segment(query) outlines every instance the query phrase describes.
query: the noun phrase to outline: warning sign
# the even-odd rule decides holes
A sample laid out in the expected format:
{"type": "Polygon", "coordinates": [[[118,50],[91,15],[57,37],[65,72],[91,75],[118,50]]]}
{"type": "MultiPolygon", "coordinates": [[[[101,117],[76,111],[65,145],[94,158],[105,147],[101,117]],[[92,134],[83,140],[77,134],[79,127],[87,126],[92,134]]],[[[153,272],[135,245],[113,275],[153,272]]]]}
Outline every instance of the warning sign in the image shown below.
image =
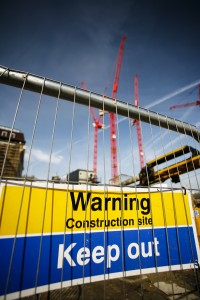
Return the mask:
{"type": "Polygon", "coordinates": [[[20,296],[24,296],[36,293],[35,287],[37,287],[37,293],[56,288],[67,286],[100,280],[146,273],[193,268],[198,257],[198,246],[192,208],[189,194],[184,195],[182,191],[164,191],[160,192],[153,188],[149,191],[144,189],[121,188],[90,186],[72,186],[61,184],[53,185],[49,183],[48,185],[34,183],[24,186],[17,183],[1,184],[0,213],[0,282],[0,299],[9,294],[10,300],[20,296]]]}

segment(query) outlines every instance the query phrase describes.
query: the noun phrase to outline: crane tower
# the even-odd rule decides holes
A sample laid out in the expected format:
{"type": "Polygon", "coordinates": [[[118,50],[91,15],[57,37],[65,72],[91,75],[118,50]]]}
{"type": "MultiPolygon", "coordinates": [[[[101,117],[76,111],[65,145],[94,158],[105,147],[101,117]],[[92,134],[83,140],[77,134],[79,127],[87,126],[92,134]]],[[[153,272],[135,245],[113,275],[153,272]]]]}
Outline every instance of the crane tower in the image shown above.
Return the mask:
{"type": "MultiPolygon", "coordinates": [[[[104,126],[101,122],[102,115],[101,115],[98,117],[95,115],[93,107],[90,107],[90,112],[92,116],[94,123],[93,122],[94,132],[94,137],[93,154],[93,166],[94,178],[94,182],[97,182],[97,168],[98,150],[98,130],[103,128],[104,126]]],[[[85,83],[82,81],[81,83],[84,89],[84,90],[88,91],[87,90],[85,83]]]]}
{"type": "MultiPolygon", "coordinates": [[[[143,145],[142,138],[141,128],[140,124],[140,120],[133,120],[133,126],[134,124],[136,125],[136,129],[138,142],[139,153],[140,163],[140,167],[141,169],[145,166],[144,159],[143,145]]],[[[135,106],[139,106],[138,86],[138,76],[137,73],[134,77],[134,90],[135,106]]]]}
{"type": "MultiPolygon", "coordinates": [[[[118,175],[118,168],[117,151],[116,132],[116,120],[115,113],[109,113],[110,121],[110,129],[111,157],[111,178],[113,179],[117,177],[118,175]]],[[[112,97],[114,101],[116,99],[116,95],[117,93],[119,80],[121,67],[123,54],[124,49],[124,45],[126,38],[126,36],[123,36],[121,42],[118,54],[116,66],[116,71],[113,85],[112,92],[112,97]]]]}

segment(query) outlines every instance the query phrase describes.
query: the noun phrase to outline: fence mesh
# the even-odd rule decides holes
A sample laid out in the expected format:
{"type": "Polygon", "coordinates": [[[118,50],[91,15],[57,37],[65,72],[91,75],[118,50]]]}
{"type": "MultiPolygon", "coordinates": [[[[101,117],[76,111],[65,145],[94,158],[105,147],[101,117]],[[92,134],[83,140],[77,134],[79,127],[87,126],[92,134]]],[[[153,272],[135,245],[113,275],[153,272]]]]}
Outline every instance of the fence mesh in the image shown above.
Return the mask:
{"type": "Polygon", "coordinates": [[[1,173],[0,232],[0,299],[12,299],[35,296],[44,298],[89,299],[148,299],[156,295],[162,299],[177,299],[181,297],[185,299],[199,299],[199,255],[200,215],[200,152],[199,141],[200,133],[195,126],[133,105],[37,76],[0,67],[1,97],[8,100],[2,110],[2,117],[0,131],[0,169],[1,173]],[[110,112],[116,113],[116,128],[118,177],[111,178],[112,170],[111,159],[112,151],[110,143],[110,112]],[[103,112],[100,125],[95,138],[94,132],[99,109],[103,112]],[[96,168],[94,171],[94,155],[96,155],[96,168]],[[93,106],[96,117],[90,113],[93,106]],[[140,125],[140,137],[136,127],[140,125]],[[137,141],[142,145],[142,153],[137,141]],[[144,163],[141,169],[141,158],[144,163]]]}

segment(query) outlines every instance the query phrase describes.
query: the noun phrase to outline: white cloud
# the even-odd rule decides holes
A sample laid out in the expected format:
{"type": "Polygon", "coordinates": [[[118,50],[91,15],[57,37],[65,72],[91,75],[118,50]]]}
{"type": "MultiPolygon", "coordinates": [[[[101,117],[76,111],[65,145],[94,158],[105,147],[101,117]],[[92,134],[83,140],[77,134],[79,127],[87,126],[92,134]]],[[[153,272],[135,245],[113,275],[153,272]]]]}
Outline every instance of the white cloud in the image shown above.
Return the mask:
{"type": "MultiPolygon", "coordinates": [[[[38,149],[34,148],[36,149],[32,149],[31,154],[31,159],[36,161],[39,162],[44,162],[49,163],[50,158],[50,154],[46,152],[41,150],[42,149],[38,149]]],[[[51,158],[51,162],[52,164],[56,164],[56,165],[60,164],[63,159],[63,156],[56,154],[52,153],[51,158]]],[[[28,158],[29,154],[28,152],[26,155],[26,158],[28,158]]]]}

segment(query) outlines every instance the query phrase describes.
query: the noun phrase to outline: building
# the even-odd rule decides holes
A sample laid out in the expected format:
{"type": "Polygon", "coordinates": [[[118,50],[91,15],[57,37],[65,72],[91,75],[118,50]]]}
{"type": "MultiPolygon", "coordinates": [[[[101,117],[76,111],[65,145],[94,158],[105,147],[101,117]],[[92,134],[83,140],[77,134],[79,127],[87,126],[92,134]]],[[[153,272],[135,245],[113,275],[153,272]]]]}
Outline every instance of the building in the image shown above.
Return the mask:
{"type": "Polygon", "coordinates": [[[24,135],[21,131],[14,129],[12,130],[11,128],[3,126],[0,126],[0,171],[1,177],[13,177],[18,178],[22,176],[22,173],[24,165],[25,143],[24,135]]]}
{"type": "Polygon", "coordinates": [[[69,182],[74,183],[85,184],[90,183],[94,183],[95,177],[95,175],[93,171],[86,170],[82,169],[78,169],[72,172],[68,175],[67,176],[67,182],[69,179],[69,182]]]}

